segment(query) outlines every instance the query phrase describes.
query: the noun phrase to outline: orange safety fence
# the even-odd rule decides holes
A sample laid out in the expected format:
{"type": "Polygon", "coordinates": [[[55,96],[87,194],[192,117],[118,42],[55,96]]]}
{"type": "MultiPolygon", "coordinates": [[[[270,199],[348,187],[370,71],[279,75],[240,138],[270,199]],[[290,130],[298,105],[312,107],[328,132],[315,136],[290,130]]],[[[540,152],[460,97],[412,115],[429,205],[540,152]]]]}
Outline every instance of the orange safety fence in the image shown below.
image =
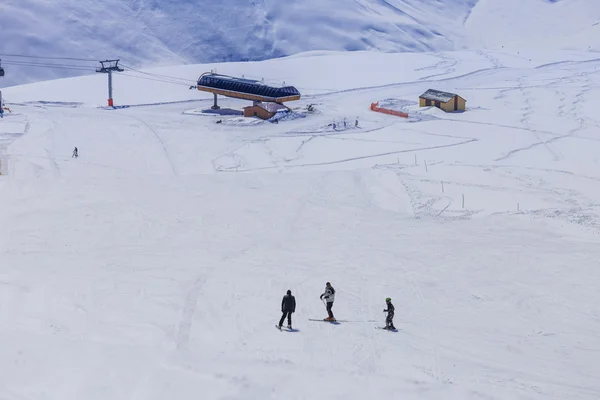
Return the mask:
{"type": "Polygon", "coordinates": [[[408,114],[400,111],[397,111],[379,107],[379,102],[375,103],[372,103],[370,108],[373,111],[382,113],[401,117],[406,118],[410,117],[409,116],[408,114]]]}

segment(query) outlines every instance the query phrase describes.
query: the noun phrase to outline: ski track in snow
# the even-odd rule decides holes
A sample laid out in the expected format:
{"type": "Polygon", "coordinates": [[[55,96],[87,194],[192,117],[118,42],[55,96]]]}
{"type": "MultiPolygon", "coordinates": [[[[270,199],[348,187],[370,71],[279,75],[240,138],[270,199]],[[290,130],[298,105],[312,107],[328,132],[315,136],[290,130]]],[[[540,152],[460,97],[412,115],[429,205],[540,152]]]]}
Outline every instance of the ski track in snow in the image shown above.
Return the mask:
{"type": "Polygon", "coordinates": [[[458,60],[449,57],[441,53],[435,54],[441,61],[431,66],[415,70],[419,71],[438,70],[442,68],[443,72],[437,73],[420,78],[421,81],[429,81],[433,78],[450,75],[455,72],[458,64],[458,60]]]}
{"type": "MultiPolygon", "coordinates": [[[[591,88],[589,78],[586,74],[586,82],[583,86],[581,91],[578,92],[573,101],[573,109],[571,113],[569,113],[572,119],[576,120],[579,126],[577,128],[571,129],[568,133],[546,140],[534,143],[526,147],[510,150],[506,155],[495,160],[496,161],[500,161],[505,160],[518,153],[533,149],[539,146],[542,146],[554,157],[555,161],[559,161],[559,157],[550,145],[553,143],[563,139],[576,137],[577,133],[585,127],[585,119],[580,116],[579,106],[582,98],[591,88]]],[[[525,89],[520,88],[520,91],[524,94],[525,100],[525,104],[523,116],[520,122],[525,126],[525,129],[534,133],[538,139],[541,139],[536,131],[529,126],[529,118],[533,111],[530,104],[531,98],[525,93],[525,89]]],[[[563,110],[565,106],[561,105],[559,108],[559,115],[565,116],[565,112],[563,110]]],[[[561,97],[561,102],[565,102],[567,100],[561,97]]]]}
{"type": "Polygon", "coordinates": [[[178,174],[173,162],[170,157],[166,146],[159,133],[153,128],[145,121],[137,117],[131,116],[126,116],[133,119],[138,121],[150,131],[158,142],[159,142],[164,154],[167,161],[173,174],[173,175],[177,176],[178,174]]]}
{"type": "Polygon", "coordinates": [[[185,297],[184,306],[182,312],[181,320],[177,331],[176,348],[181,351],[189,350],[188,346],[191,333],[193,320],[197,305],[199,295],[200,295],[203,285],[206,281],[205,275],[200,275],[195,281],[185,297]]]}

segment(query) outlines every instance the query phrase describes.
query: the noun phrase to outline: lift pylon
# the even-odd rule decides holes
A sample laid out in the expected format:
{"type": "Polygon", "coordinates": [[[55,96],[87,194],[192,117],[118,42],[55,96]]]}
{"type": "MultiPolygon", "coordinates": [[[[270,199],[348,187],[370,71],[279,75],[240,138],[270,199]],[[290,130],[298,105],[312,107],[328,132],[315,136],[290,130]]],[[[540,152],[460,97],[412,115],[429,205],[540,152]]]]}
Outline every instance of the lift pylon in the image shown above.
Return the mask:
{"type": "Polygon", "coordinates": [[[110,60],[100,61],[101,67],[96,69],[96,73],[108,73],[108,107],[114,107],[112,92],[112,71],[121,72],[125,70],[117,65],[120,60],[118,59],[116,60],[110,60]]]}

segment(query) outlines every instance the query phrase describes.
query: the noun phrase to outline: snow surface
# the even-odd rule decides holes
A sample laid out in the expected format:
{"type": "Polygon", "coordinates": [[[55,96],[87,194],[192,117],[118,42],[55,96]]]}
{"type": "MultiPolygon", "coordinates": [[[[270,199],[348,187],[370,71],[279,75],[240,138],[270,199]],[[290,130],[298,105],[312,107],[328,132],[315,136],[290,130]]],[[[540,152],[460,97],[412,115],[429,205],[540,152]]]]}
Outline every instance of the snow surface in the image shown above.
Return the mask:
{"type": "MultiPolygon", "coordinates": [[[[202,65],[155,69],[147,72],[192,79],[216,66],[221,73],[269,78],[297,86],[305,97],[289,104],[300,117],[277,124],[227,115],[208,116],[197,111],[210,108],[212,97],[181,85],[140,79],[124,73],[115,75],[115,102],[130,108],[104,109],[106,77],[97,75],[3,89],[11,114],[0,120],[0,391],[1,400],[260,399],[599,399],[600,314],[598,310],[600,207],[600,123],[596,110],[600,97],[600,60],[590,53],[558,51],[514,52],[506,50],[449,52],[437,54],[311,53],[262,62],[202,65]],[[451,114],[416,106],[418,95],[430,88],[455,92],[467,99],[467,112],[451,114]],[[290,288],[296,296],[295,332],[276,331],[281,297],[290,288]],[[328,280],[337,290],[334,315],[349,322],[332,325],[307,319],[326,317],[319,296],[328,280]],[[401,105],[412,115],[408,120],[369,111],[371,102],[401,105]],[[397,334],[374,329],[384,322],[385,297],[395,303],[397,334]],[[79,147],[79,159],[70,158],[74,146],[79,147]]],[[[222,108],[240,110],[246,102],[221,98],[222,108]]]]}
{"type": "Polygon", "coordinates": [[[548,50],[562,49],[600,51],[600,8],[597,0],[552,1],[548,0],[301,0],[194,0],[101,0],[3,0],[0,4],[0,56],[6,63],[7,75],[0,80],[0,87],[49,79],[94,73],[98,60],[120,58],[124,65],[136,68],[141,66],[178,65],[185,63],[260,60],[311,51],[331,50],[336,51],[375,50],[388,52],[407,51],[415,52],[430,51],[439,52],[462,49],[508,49],[512,51],[544,48],[548,50]],[[9,56],[12,54],[35,56],[79,58],[92,61],[29,59],[9,56]],[[15,62],[37,62],[44,65],[33,66],[15,65],[15,62]],[[80,70],[64,69],[74,65],[80,70]],[[48,63],[60,65],[51,68],[48,63]]]}

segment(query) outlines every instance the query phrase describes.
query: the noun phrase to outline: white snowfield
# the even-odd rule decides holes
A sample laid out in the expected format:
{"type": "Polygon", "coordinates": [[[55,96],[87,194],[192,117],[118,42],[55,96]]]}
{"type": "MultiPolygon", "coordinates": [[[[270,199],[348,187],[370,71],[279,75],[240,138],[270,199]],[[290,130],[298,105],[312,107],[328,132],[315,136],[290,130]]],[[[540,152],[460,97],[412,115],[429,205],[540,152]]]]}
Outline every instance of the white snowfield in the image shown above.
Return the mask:
{"type": "MultiPolygon", "coordinates": [[[[180,86],[115,74],[115,103],[129,108],[105,109],[106,77],[98,75],[3,89],[10,113],[0,122],[0,400],[372,399],[433,400],[597,400],[600,396],[599,236],[600,230],[600,60],[593,53],[466,51],[436,54],[312,53],[264,62],[174,67],[147,71],[192,80],[209,69],[297,86],[305,97],[292,105],[299,117],[275,124],[232,116],[208,116],[198,112],[212,105],[212,96],[180,86]],[[429,88],[455,92],[467,99],[467,112],[447,114],[435,109],[417,107],[417,97],[429,88]],[[288,288],[296,295],[295,332],[277,331],[281,299],[288,288]],[[337,291],[333,314],[342,321],[337,325],[307,320],[327,316],[319,297],[329,280],[337,291]],[[396,333],[373,329],[384,324],[385,297],[391,297],[396,309],[396,333]],[[410,113],[408,120],[369,111],[370,104],[377,101],[410,113]],[[70,157],[76,145],[80,158],[70,157]]],[[[240,110],[247,102],[220,98],[221,107],[240,110]]]]}

